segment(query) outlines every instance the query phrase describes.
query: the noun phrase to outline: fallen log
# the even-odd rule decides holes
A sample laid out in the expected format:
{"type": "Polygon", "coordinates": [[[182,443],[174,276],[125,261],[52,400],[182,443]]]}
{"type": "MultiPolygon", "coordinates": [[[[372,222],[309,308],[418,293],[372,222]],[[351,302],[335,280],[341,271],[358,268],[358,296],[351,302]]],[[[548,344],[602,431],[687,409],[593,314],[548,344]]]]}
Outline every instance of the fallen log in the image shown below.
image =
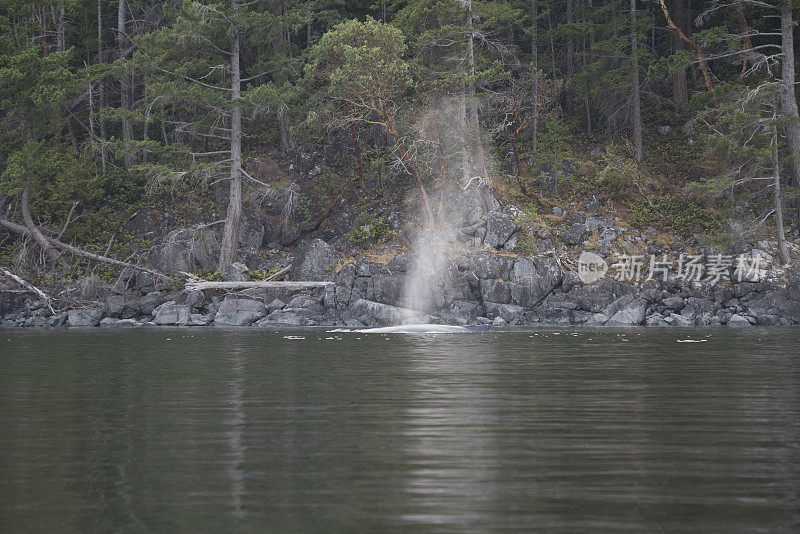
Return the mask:
{"type": "MultiPolygon", "coordinates": [[[[291,264],[281,269],[264,280],[260,281],[234,282],[219,282],[207,281],[192,273],[181,271],[178,273],[186,278],[185,289],[190,291],[197,289],[196,285],[207,284],[218,284],[214,288],[223,289],[235,289],[241,286],[245,289],[255,287],[278,287],[276,286],[264,286],[264,282],[272,282],[284,276],[291,268],[291,264]],[[227,287],[233,284],[237,287],[227,287]],[[219,284],[226,284],[225,288],[219,284]],[[241,284],[249,284],[244,286],[241,284]]],[[[204,287],[199,289],[211,289],[211,287],[204,287]]],[[[320,282],[320,284],[325,284],[328,282],[320,282]]],[[[315,287],[325,287],[324,286],[312,286],[315,287]]],[[[281,286],[285,288],[290,286],[281,286]]]]}
{"type": "MultiPolygon", "coordinates": [[[[44,236],[47,242],[72,254],[104,263],[130,268],[139,271],[147,272],[163,279],[171,279],[166,275],[156,270],[97,254],[92,253],[71,245],[62,242],[52,237],[44,236]]],[[[24,226],[0,218],[0,225],[10,231],[20,235],[31,236],[30,230],[24,226]]]]}
{"type": "Polygon", "coordinates": [[[39,296],[45,303],[51,312],[52,313],[56,313],[52,306],[50,297],[44,293],[44,292],[8,270],[4,268],[0,267],[0,271],[6,276],[10,278],[28,290],[39,296]]]}
{"type": "Polygon", "coordinates": [[[185,285],[185,289],[191,291],[195,290],[216,289],[239,290],[258,288],[278,288],[292,290],[299,290],[326,287],[330,285],[334,285],[334,282],[318,281],[262,281],[222,282],[204,281],[200,282],[192,281],[188,281],[185,285]]]}

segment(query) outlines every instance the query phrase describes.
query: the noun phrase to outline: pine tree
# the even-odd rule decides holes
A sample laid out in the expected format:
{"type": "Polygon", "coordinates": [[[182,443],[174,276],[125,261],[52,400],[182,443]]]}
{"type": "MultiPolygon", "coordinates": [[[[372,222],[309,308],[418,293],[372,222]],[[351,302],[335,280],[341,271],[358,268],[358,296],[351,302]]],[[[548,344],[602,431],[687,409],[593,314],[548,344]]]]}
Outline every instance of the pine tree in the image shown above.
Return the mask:
{"type": "Polygon", "coordinates": [[[229,181],[229,198],[220,248],[219,271],[224,271],[237,257],[238,239],[242,216],[242,178],[247,175],[242,167],[243,113],[263,91],[254,91],[248,96],[246,89],[248,82],[259,77],[258,72],[245,76],[242,61],[242,50],[248,38],[262,25],[272,21],[269,11],[257,11],[252,3],[240,6],[238,0],[226,2],[196,2],[187,0],[171,24],[136,40],[140,49],[135,62],[151,76],[146,90],[151,102],[159,99],[159,105],[179,117],[174,138],[192,137],[208,140],[209,149],[195,151],[185,145],[172,147],[194,162],[203,161],[192,170],[212,179],[225,172],[229,181]]]}

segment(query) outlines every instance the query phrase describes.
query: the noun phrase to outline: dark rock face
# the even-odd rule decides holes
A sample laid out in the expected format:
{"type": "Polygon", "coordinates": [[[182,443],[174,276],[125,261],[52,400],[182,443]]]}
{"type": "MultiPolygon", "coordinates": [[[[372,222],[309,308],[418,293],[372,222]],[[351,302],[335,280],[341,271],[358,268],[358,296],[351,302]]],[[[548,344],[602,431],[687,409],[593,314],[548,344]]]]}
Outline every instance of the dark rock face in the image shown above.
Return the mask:
{"type": "Polygon", "coordinates": [[[186,297],[185,303],[193,308],[197,308],[199,309],[203,307],[206,301],[205,294],[201,291],[194,290],[188,293],[186,297]]]}
{"type": "Polygon", "coordinates": [[[154,310],[154,324],[159,325],[171,325],[184,326],[188,325],[191,311],[189,306],[184,304],[176,304],[173,300],[163,304],[154,310]]]}
{"type": "MultiPolygon", "coordinates": [[[[293,327],[321,326],[372,327],[424,322],[453,324],[587,326],[627,327],[636,325],[684,327],[726,325],[733,327],[800,324],[800,279],[710,285],[687,283],[676,279],[650,280],[637,286],[607,279],[586,285],[574,271],[563,271],[557,258],[546,256],[530,256],[483,248],[475,251],[457,244],[442,256],[426,282],[431,302],[408,304],[405,290],[408,274],[418,272],[415,253],[401,252],[385,263],[358,254],[337,270],[338,258],[333,248],[319,238],[306,242],[294,260],[294,279],[326,281],[318,287],[302,288],[286,286],[248,289],[233,296],[219,289],[173,292],[167,281],[154,279],[149,273],[129,273],[125,283],[111,288],[94,278],[81,281],[82,295],[90,294],[105,305],[55,314],[33,296],[0,292],[0,327],[75,326],[131,327],[139,325],[293,327]],[[413,304],[425,310],[409,309],[413,304]]],[[[584,220],[564,214],[574,225],[598,230],[609,222],[596,217],[584,220]]],[[[492,212],[491,219],[513,223],[514,210],[492,212]]],[[[500,243],[509,232],[512,240],[515,230],[509,225],[492,243],[500,243]]],[[[235,270],[244,278],[247,268],[240,264],[235,270]]]]}
{"type": "Polygon", "coordinates": [[[488,214],[484,243],[490,247],[499,248],[503,246],[517,229],[517,227],[510,215],[504,213],[493,211],[488,214]]]}
{"type": "Polygon", "coordinates": [[[143,315],[152,315],[153,311],[165,301],[162,293],[158,291],[154,291],[146,294],[139,301],[139,306],[140,310],[143,315]]]}
{"type": "Polygon", "coordinates": [[[99,325],[100,321],[104,314],[104,308],[85,308],[83,309],[70,310],[68,313],[67,322],[70,327],[94,327],[99,325]]]}
{"type": "MultiPolygon", "coordinates": [[[[607,326],[633,326],[642,324],[645,319],[647,305],[645,301],[641,299],[634,299],[627,304],[611,316],[605,324],[607,326]]],[[[608,315],[606,312],[604,315],[608,315]]]]}
{"type": "Polygon", "coordinates": [[[685,303],[684,299],[680,296],[674,296],[672,297],[668,297],[663,300],[663,305],[671,310],[680,312],[679,311],[685,307],[685,303]]]}
{"type": "Polygon", "coordinates": [[[240,298],[229,296],[224,299],[214,320],[214,323],[219,326],[249,326],[267,314],[267,307],[261,302],[246,298],[240,298]]]}
{"type": "Polygon", "coordinates": [[[614,281],[607,281],[603,280],[591,285],[576,287],[569,291],[568,297],[573,300],[578,304],[579,309],[594,313],[601,313],[613,302],[620,297],[624,295],[631,294],[635,291],[633,287],[614,281]]]}
{"type": "Polygon", "coordinates": [[[238,282],[249,281],[248,270],[246,266],[241,263],[235,262],[235,263],[228,265],[221,274],[224,281],[238,282]]]}
{"type": "Polygon", "coordinates": [[[316,281],[325,280],[329,278],[337,262],[337,257],[333,248],[323,241],[319,239],[313,239],[305,244],[301,249],[299,255],[292,264],[291,275],[292,279],[297,280],[316,281]]]}
{"type": "Polygon", "coordinates": [[[775,290],[767,291],[762,294],[750,294],[751,298],[745,299],[746,304],[754,313],[764,315],[777,315],[788,319],[795,323],[800,322],[800,290],[795,288],[792,290],[775,290]]]}
{"type": "Polygon", "coordinates": [[[561,235],[562,240],[568,245],[573,246],[583,244],[588,237],[589,233],[585,224],[581,223],[574,223],[570,228],[564,231],[561,235]]]}
{"type": "Polygon", "coordinates": [[[138,299],[131,295],[114,295],[107,297],[105,303],[105,316],[116,319],[128,319],[136,317],[140,314],[140,307],[138,299]]]}

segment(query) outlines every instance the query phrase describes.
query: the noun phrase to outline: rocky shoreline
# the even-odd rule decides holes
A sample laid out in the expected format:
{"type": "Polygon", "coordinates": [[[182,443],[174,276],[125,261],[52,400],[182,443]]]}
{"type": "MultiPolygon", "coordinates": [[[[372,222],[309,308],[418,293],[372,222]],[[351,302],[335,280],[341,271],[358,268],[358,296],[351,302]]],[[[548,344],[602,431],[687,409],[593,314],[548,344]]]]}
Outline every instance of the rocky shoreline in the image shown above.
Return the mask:
{"type": "Polygon", "coordinates": [[[343,265],[333,248],[320,239],[307,241],[294,259],[292,272],[296,278],[325,281],[319,287],[300,290],[282,287],[249,289],[233,293],[217,289],[175,291],[146,272],[130,277],[123,283],[97,293],[96,304],[52,314],[43,301],[31,295],[5,290],[0,293],[0,328],[33,327],[128,327],[145,326],[304,327],[317,326],[359,328],[416,323],[463,325],[615,326],[688,327],[723,326],[735,327],[764,326],[800,325],[800,278],[790,274],[773,281],[708,284],[671,279],[633,284],[604,279],[586,285],[574,271],[565,269],[556,257],[513,255],[493,246],[476,249],[462,247],[458,253],[451,250],[443,269],[431,280],[432,308],[427,314],[405,308],[405,288],[415,257],[412,253],[399,253],[386,263],[361,255],[343,265]]]}

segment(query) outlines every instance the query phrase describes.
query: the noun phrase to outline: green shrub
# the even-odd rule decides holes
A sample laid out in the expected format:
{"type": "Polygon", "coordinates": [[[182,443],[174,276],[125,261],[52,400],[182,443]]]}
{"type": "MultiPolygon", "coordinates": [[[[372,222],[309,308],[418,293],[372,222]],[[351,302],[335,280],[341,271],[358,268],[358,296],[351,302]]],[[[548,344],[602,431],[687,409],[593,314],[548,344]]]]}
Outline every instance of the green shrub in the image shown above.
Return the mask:
{"type": "Polygon", "coordinates": [[[353,224],[353,230],[347,234],[348,239],[353,243],[363,248],[367,248],[374,245],[384,243],[389,241],[397,235],[396,231],[392,230],[386,218],[382,216],[375,216],[368,211],[362,211],[357,217],[353,224]]]}
{"type": "Polygon", "coordinates": [[[724,218],[718,213],[690,199],[678,195],[666,194],[652,198],[652,206],[640,201],[630,204],[631,216],[631,221],[642,226],[652,226],[682,235],[688,235],[699,232],[709,234],[717,232],[724,226],[724,218]]]}

